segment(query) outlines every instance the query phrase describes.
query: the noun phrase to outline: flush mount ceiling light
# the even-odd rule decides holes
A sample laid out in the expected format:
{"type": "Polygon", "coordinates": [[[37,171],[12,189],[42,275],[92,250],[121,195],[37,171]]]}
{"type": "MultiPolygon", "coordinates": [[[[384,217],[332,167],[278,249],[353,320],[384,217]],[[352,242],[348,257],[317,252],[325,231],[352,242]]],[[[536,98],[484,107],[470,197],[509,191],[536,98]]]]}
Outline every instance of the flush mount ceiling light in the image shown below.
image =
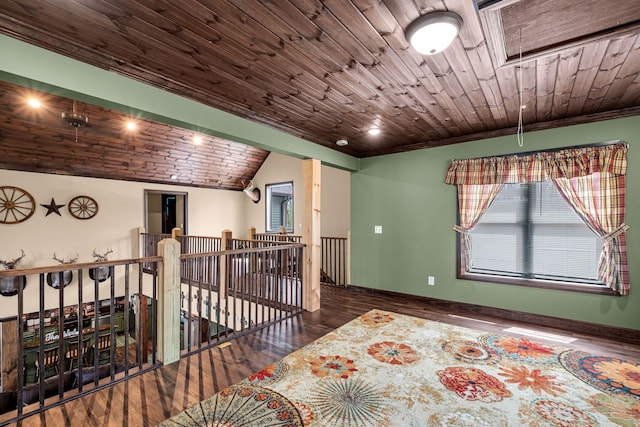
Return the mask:
{"type": "Polygon", "coordinates": [[[420,53],[426,55],[431,55],[439,53],[448,47],[459,33],[463,22],[461,17],[453,12],[443,11],[439,11],[426,14],[418,18],[409,25],[405,32],[405,36],[408,42],[420,53]]]}
{"type": "Polygon", "coordinates": [[[345,139],[341,139],[336,141],[336,145],[341,146],[341,147],[344,146],[348,145],[348,141],[345,139]]]}

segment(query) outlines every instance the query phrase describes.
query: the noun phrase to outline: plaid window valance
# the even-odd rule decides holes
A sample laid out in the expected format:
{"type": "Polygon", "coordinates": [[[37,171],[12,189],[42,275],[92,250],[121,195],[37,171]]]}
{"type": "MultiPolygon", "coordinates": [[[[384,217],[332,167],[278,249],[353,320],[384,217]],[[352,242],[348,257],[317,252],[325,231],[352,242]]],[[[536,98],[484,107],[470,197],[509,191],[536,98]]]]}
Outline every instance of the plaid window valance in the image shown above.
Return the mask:
{"type": "Polygon", "coordinates": [[[562,178],[571,178],[590,175],[597,172],[606,172],[616,175],[625,175],[627,167],[627,145],[623,143],[617,143],[612,145],[564,149],[557,151],[538,152],[533,154],[478,158],[452,161],[447,171],[445,183],[461,185],[480,185],[510,183],[536,182],[562,178]]]}
{"type": "Polygon", "coordinates": [[[460,267],[463,275],[471,263],[471,231],[505,184],[547,181],[551,180],[558,191],[577,214],[593,232],[600,236],[604,241],[598,268],[598,279],[620,295],[628,295],[629,284],[626,249],[626,231],[629,227],[624,223],[625,209],[627,154],[628,146],[623,142],[610,145],[564,149],[556,151],[546,151],[529,154],[452,161],[448,169],[445,183],[458,185],[458,206],[460,224],[453,228],[462,234],[460,267]]]}

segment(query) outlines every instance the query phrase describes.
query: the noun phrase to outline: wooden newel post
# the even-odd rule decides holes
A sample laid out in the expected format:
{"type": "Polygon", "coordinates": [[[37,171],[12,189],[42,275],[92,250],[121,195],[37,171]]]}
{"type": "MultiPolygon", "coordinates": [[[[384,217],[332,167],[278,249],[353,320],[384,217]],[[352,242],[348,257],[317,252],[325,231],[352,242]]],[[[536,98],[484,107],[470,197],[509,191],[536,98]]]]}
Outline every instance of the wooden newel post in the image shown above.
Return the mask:
{"type": "Polygon", "coordinates": [[[313,312],[320,309],[320,286],[321,252],[320,218],[321,208],[320,202],[321,198],[321,165],[318,159],[308,159],[303,161],[303,174],[304,196],[302,222],[303,224],[302,241],[305,245],[303,252],[304,263],[303,278],[303,309],[313,312]]]}
{"type": "Polygon", "coordinates": [[[137,232],[137,249],[138,257],[142,258],[143,257],[145,256],[145,239],[144,234],[146,231],[144,227],[138,227],[137,232]]]}
{"type": "Polygon", "coordinates": [[[170,364],[180,359],[180,312],[181,308],[180,279],[180,243],[174,239],[164,239],[158,243],[158,255],[164,257],[159,267],[158,315],[158,360],[165,364],[170,364]]]}
{"type": "MultiPolygon", "coordinates": [[[[227,291],[228,287],[227,280],[228,282],[227,267],[227,256],[223,254],[220,258],[220,284],[219,291],[220,299],[226,299],[227,291]]],[[[226,229],[222,231],[221,240],[221,251],[233,250],[233,238],[231,230],[226,229]]]]}
{"type": "Polygon", "coordinates": [[[256,236],[256,227],[252,226],[253,227],[249,227],[248,232],[248,240],[255,240],[256,236]]]}
{"type": "Polygon", "coordinates": [[[173,239],[177,240],[178,238],[179,237],[183,235],[182,230],[181,228],[177,227],[172,229],[172,239],[173,239]]]}
{"type": "Polygon", "coordinates": [[[149,343],[150,332],[148,323],[149,311],[149,296],[142,294],[137,294],[137,297],[135,301],[135,312],[138,313],[138,317],[136,321],[140,321],[136,328],[136,333],[135,337],[136,341],[142,343],[141,350],[142,350],[141,357],[142,360],[149,360],[149,355],[151,351],[151,347],[149,343]]]}
{"type": "Polygon", "coordinates": [[[17,359],[18,351],[18,346],[24,344],[18,342],[18,324],[17,319],[0,323],[0,327],[2,330],[2,351],[0,355],[2,360],[2,387],[3,391],[13,391],[17,390],[18,378],[19,373],[17,359]]]}

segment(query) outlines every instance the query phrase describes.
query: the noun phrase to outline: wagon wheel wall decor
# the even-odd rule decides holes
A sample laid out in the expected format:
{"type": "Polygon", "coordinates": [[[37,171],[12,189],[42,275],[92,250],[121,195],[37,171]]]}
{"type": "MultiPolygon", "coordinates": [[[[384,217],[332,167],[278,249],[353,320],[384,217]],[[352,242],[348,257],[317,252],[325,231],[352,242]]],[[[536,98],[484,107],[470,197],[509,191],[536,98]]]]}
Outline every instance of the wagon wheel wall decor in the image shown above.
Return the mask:
{"type": "Polygon", "coordinates": [[[35,210],[35,202],[32,196],[27,191],[17,187],[9,186],[0,186],[0,223],[7,224],[14,224],[22,222],[32,216],[35,210]]]}
{"type": "Polygon", "coordinates": [[[68,204],[68,209],[71,215],[78,219],[89,219],[95,216],[98,212],[98,205],[96,201],[92,198],[88,196],[81,195],[73,198],[68,204]]]}

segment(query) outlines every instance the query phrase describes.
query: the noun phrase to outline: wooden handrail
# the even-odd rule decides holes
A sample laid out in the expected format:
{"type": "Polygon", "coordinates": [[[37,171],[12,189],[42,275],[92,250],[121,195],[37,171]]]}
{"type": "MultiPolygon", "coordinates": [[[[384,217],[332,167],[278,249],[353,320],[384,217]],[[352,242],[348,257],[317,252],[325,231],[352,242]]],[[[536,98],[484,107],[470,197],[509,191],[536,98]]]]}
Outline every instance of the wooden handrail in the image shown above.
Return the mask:
{"type": "Polygon", "coordinates": [[[213,256],[235,255],[239,254],[254,253],[294,248],[302,248],[306,245],[299,243],[292,243],[294,242],[288,244],[275,246],[271,246],[267,248],[247,248],[231,250],[211,252],[207,253],[201,253],[181,254],[180,259],[188,259],[200,257],[213,256]]]}
{"type": "MultiPolygon", "coordinates": [[[[349,264],[349,237],[321,236],[322,256],[320,267],[321,283],[340,286],[347,286],[350,281],[349,264]]],[[[255,227],[248,227],[248,239],[233,239],[234,247],[242,247],[233,252],[224,253],[235,254],[242,252],[246,253],[258,247],[266,247],[266,249],[273,249],[279,245],[291,246],[300,242],[302,236],[278,232],[270,233],[257,233],[255,227]]],[[[202,239],[221,240],[221,237],[207,236],[180,236],[179,240],[184,243],[182,250],[186,260],[194,257],[195,249],[188,246],[190,239],[197,240],[202,239]]],[[[147,236],[165,236],[146,233],[141,233],[147,236]]],[[[217,255],[219,252],[206,252],[210,255],[217,255]]],[[[205,247],[206,251],[214,248],[205,247]]]]}
{"type": "Polygon", "coordinates": [[[98,261],[82,263],[64,264],[60,264],[52,266],[34,267],[29,268],[0,270],[0,277],[9,277],[25,275],[34,275],[52,272],[60,272],[76,270],[125,265],[132,264],[154,262],[162,261],[162,257],[156,256],[151,257],[136,258],[107,261],[98,261]]]}

